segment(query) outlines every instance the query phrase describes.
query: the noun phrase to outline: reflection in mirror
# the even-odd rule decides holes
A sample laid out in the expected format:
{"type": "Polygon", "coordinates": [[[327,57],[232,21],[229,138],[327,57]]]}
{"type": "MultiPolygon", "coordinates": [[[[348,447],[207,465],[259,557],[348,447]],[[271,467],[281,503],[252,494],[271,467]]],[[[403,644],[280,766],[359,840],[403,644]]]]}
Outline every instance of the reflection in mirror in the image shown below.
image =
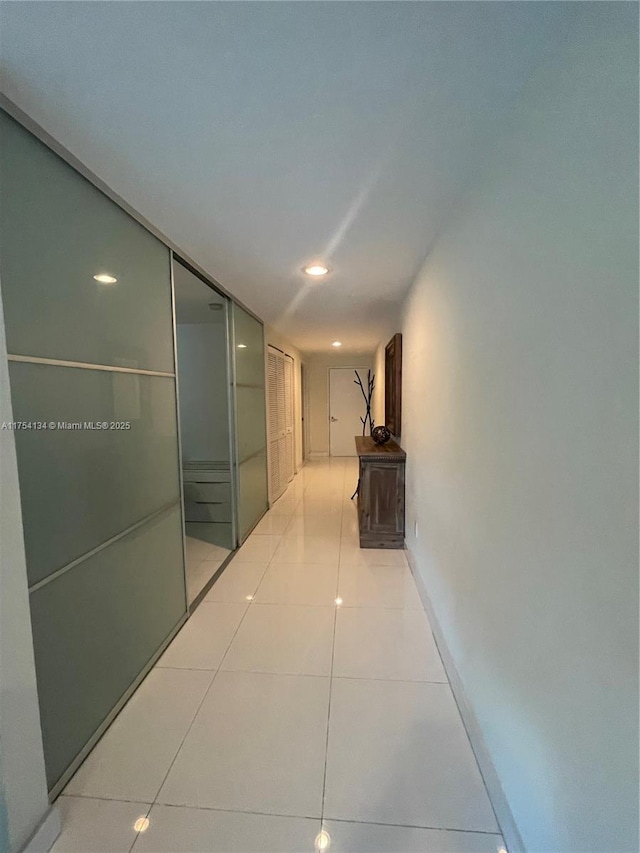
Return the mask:
{"type": "Polygon", "coordinates": [[[186,567],[188,600],[190,605],[211,579],[235,546],[231,481],[231,460],[229,420],[228,315],[229,301],[174,259],[174,284],[175,288],[177,356],[184,505],[186,534],[186,567]]]}

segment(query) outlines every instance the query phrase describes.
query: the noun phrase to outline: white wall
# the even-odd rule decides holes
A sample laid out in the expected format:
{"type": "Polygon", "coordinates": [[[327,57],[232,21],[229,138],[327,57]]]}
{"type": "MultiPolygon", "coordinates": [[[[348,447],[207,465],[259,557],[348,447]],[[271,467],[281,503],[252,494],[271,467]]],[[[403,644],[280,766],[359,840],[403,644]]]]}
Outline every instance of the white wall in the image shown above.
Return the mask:
{"type": "Polygon", "coordinates": [[[226,332],[224,323],[195,323],[176,325],[178,366],[179,396],[182,456],[184,461],[229,461],[229,425],[227,354],[226,332]]]}
{"type": "Polygon", "coordinates": [[[407,452],[408,545],[414,557],[527,850],[548,853],[617,853],[638,849],[638,431],[637,8],[636,4],[584,4],[565,55],[535,75],[485,170],[434,246],[408,297],[404,312],[403,445],[407,452]]]}
{"type": "Polygon", "coordinates": [[[357,355],[352,355],[336,353],[321,354],[310,354],[306,357],[309,404],[310,436],[310,453],[314,455],[325,456],[329,454],[329,401],[328,397],[329,377],[329,368],[349,367],[369,369],[373,364],[373,354],[357,355]]]}
{"type": "Polygon", "coordinates": [[[299,350],[295,347],[283,336],[271,327],[265,325],[265,340],[266,346],[271,345],[292,357],[294,363],[293,368],[294,385],[293,389],[294,399],[294,439],[295,455],[294,464],[296,473],[301,469],[304,463],[303,454],[302,429],[302,401],[301,378],[301,368],[303,361],[303,357],[299,350]]]}
{"type": "MultiPolygon", "coordinates": [[[[48,811],[48,800],[36,683],[23,535],[14,436],[10,429],[0,429],[0,850],[19,851],[48,811]]],[[[12,422],[12,410],[9,390],[3,313],[0,295],[0,424],[12,422]]]]}

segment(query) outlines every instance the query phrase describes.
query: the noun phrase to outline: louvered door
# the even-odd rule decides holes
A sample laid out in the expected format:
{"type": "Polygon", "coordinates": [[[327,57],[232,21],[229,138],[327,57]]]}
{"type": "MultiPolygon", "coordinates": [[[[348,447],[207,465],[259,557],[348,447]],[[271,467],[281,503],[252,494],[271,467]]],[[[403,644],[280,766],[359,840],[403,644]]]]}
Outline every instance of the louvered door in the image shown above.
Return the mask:
{"type": "Polygon", "coordinates": [[[293,451],[293,362],[291,358],[269,346],[267,355],[269,449],[269,492],[270,502],[275,501],[284,491],[294,474],[293,451]]]}
{"type": "Polygon", "coordinates": [[[269,450],[269,496],[271,503],[281,494],[284,489],[281,485],[279,455],[279,413],[277,389],[277,379],[280,361],[276,353],[269,348],[267,357],[268,361],[267,377],[268,395],[268,428],[269,450]]]}
{"type": "Polygon", "coordinates": [[[287,483],[293,478],[294,472],[293,443],[293,361],[288,355],[283,360],[284,406],[284,436],[283,447],[284,445],[283,463],[281,469],[281,474],[287,483]]]}

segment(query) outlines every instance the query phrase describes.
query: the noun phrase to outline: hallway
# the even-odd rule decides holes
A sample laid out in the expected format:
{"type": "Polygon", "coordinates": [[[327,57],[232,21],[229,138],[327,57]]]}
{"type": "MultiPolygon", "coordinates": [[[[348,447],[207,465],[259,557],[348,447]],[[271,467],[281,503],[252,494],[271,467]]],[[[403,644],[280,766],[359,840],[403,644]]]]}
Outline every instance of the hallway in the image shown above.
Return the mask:
{"type": "Polygon", "coordinates": [[[356,459],[330,459],[309,463],[264,518],[60,797],[64,828],[53,850],[151,853],[187,851],[292,852],[329,848],[333,851],[395,853],[495,853],[503,843],[403,552],[359,550],[355,504],[349,500],[357,477],[356,459]]]}

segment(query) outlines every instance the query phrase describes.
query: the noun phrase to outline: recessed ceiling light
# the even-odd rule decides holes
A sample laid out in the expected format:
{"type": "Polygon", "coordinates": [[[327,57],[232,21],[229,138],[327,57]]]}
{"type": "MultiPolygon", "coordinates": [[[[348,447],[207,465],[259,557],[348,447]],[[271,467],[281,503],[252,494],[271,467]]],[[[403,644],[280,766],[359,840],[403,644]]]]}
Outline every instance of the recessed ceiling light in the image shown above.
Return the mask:
{"type": "Polygon", "coordinates": [[[334,341],[333,343],[332,341],[332,346],[337,348],[338,347],[339,347],[343,344],[339,341],[334,341]]]}
{"type": "Polygon", "coordinates": [[[135,822],[133,827],[136,832],[141,833],[145,832],[149,828],[150,822],[148,818],[144,816],[140,816],[135,822]]]}
{"type": "Polygon", "coordinates": [[[339,606],[342,604],[343,604],[343,600],[341,597],[337,597],[335,600],[335,604],[339,606]]]}
{"type": "Polygon", "coordinates": [[[247,348],[247,345],[243,344],[239,344],[238,343],[237,348],[242,349],[247,348]]]}
{"type": "Polygon", "coordinates": [[[104,273],[100,273],[93,276],[94,280],[100,283],[105,284],[113,284],[117,282],[117,278],[109,274],[104,273]]]}
{"type": "Polygon", "coordinates": [[[328,267],[321,264],[313,264],[303,268],[303,272],[308,275],[316,277],[320,277],[326,275],[329,271],[328,267]]]}

